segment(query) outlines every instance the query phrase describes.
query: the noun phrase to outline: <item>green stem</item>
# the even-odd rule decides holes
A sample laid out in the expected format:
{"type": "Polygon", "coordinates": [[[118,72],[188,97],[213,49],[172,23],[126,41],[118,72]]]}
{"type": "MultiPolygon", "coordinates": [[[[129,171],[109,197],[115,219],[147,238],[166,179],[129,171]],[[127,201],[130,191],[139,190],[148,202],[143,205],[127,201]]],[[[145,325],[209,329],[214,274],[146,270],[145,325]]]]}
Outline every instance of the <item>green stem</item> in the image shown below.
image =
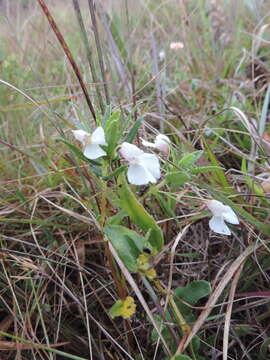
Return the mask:
{"type": "Polygon", "coordinates": [[[161,181],[159,184],[158,184],[154,186],[150,186],[149,190],[141,197],[140,196],[140,200],[143,200],[148,196],[154,193],[155,193],[166,184],[166,180],[161,181]]]}
{"type": "Polygon", "coordinates": [[[176,304],[172,295],[170,295],[169,298],[169,302],[174,312],[178,322],[184,334],[185,334],[191,330],[189,325],[186,322],[183,316],[179,310],[176,304]]]}

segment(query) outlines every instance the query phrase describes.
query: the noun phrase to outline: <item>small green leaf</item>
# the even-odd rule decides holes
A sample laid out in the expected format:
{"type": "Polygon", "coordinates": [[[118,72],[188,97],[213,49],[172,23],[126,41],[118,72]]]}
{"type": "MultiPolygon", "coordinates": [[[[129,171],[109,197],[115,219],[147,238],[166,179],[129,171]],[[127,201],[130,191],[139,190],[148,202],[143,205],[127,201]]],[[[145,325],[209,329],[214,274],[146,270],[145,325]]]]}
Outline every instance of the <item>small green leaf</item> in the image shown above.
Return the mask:
{"type": "Polygon", "coordinates": [[[104,229],[104,233],[105,233],[117,252],[119,256],[126,266],[130,272],[136,273],[138,270],[137,259],[142,252],[143,254],[143,249],[149,247],[145,238],[139,235],[134,231],[119,225],[107,225],[104,229]]]}
{"type": "Polygon", "coordinates": [[[127,216],[126,212],[123,210],[120,211],[116,214],[112,216],[107,219],[107,225],[120,225],[120,224],[123,219],[123,218],[127,216]]]}
{"type": "Polygon", "coordinates": [[[242,161],[241,169],[244,175],[244,180],[245,178],[246,183],[251,190],[253,192],[254,192],[258,195],[264,197],[264,192],[262,188],[253,181],[252,177],[250,177],[248,172],[246,159],[243,158],[242,161]]]}
{"type": "Polygon", "coordinates": [[[187,182],[190,181],[190,176],[184,172],[182,171],[173,171],[175,172],[170,172],[165,175],[165,178],[168,184],[172,185],[179,186],[179,187],[183,185],[187,182]]]}
{"type": "Polygon", "coordinates": [[[136,121],[128,134],[124,140],[126,142],[132,143],[143,121],[143,118],[142,117],[140,118],[136,121]]]}
{"type": "Polygon", "coordinates": [[[108,143],[107,150],[108,157],[111,159],[114,157],[115,149],[121,133],[120,130],[121,130],[120,125],[121,111],[119,110],[120,111],[115,111],[107,120],[105,126],[105,130],[107,142],[108,143]]]}
{"type": "Polygon", "coordinates": [[[187,303],[191,305],[195,305],[200,299],[206,296],[211,292],[211,288],[210,283],[204,280],[196,280],[191,282],[191,283],[184,287],[179,287],[174,290],[175,300],[178,306],[186,321],[191,322],[195,321],[191,307],[190,307],[182,302],[181,303],[181,299],[187,303]]]}
{"type": "Polygon", "coordinates": [[[131,190],[126,181],[124,176],[121,174],[118,179],[118,192],[122,208],[126,211],[128,215],[131,219],[140,229],[146,233],[150,230],[149,239],[150,244],[158,251],[162,249],[164,242],[163,238],[163,234],[161,230],[157,224],[155,220],[145,209],[142,205],[136,198],[134,194],[131,190]]]}
{"type": "Polygon", "coordinates": [[[205,139],[206,138],[202,137],[210,162],[211,160],[212,165],[221,168],[218,170],[217,168],[217,170],[214,175],[215,175],[216,179],[223,187],[227,189],[228,193],[232,193],[232,191],[228,190],[231,188],[230,185],[227,180],[226,176],[220,165],[216,157],[208,143],[205,139]]]}
{"type": "Polygon", "coordinates": [[[110,117],[112,112],[112,106],[110,105],[106,105],[105,108],[105,112],[103,117],[101,121],[101,125],[105,130],[106,126],[106,123],[110,117]]]}
{"type": "Polygon", "coordinates": [[[125,165],[123,165],[119,167],[114,170],[110,175],[106,176],[103,177],[104,180],[107,181],[113,178],[113,177],[117,177],[128,167],[125,165]]]}
{"type": "Polygon", "coordinates": [[[176,355],[175,355],[169,360],[192,360],[189,356],[180,354],[176,355]]]}
{"type": "Polygon", "coordinates": [[[191,305],[195,305],[200,299],[208,295],[211,291],[211,287],[209,282],[204,280],[196,280],[191,282],[191,283],[184,287],[179,287],[175,289],[174,293],[175,295],[191,305]]]}
{"type": "Polygon", "coordinates": [[[270,338],[268,338],[270,337],[266,338],[263,342],[260,347],[259,358],[261,360],[267,359],[269,354],[270,338]]]}
{"type": "Polygon", "coordinates": [[[191,166],[202,156],[203,152],[203,151],[199,150],[201,151],[196,151],[186,155],[180,160],[178,165],[183,168],[187,168],[191,166]]]}
{"type": "Polygon", "coordinates": [[[209,166],[197,167],[193,169],[190,169],[190,172],[193,174],[198,174],[202,173],[215,171],[222,170],[223,168],[219,166],[210,166],[212,165],[209,166]]]}

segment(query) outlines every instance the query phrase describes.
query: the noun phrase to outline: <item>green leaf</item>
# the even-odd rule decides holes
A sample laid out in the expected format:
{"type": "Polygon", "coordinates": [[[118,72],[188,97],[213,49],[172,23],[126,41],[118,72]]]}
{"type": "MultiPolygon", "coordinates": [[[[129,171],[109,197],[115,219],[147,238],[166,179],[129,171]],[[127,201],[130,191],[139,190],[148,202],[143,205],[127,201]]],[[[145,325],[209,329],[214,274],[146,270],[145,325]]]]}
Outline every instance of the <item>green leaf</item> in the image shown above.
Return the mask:
{"type": "Polygon", "coordinates": [[[187,303],[191,305],[195,305],[200,299],[206,296],[211,292],[211,288],[210,283],[204,280],[196,280],[191,282],[191,283],[184,287],[179,287],[174,290],[175,300],[178,306],[186,321],[191,322],[195,320],[192,312],[192,308],[182,302],[181,299],[187,303]]]}
{"type": "Polygon", "coordinates": [[[106,123],[110,117],[111,115],[112,110],[112,106],[110,105],[106,105],[105,108],[105,112],[103,117],[101,121],[101,125],[105,130],[106,124],[106,123]]]}
{"type": "Polygon", "coordinates": [[[203,151],[199,150],[201,151],[196,151],[188,154],[185,156],[180,160],[178,165],[183,168],[187,168],[191,166],[202,156],[203,152],[203,151]]]}
{"type": "Polygon", "coordinates": [[[189,356],[180,354],[174,356],[169,360],[192,360],[189,356]]]}
{"type": "Polygon", "coordinates": [[[125,319],[129,319],[136,311],[136,306],[132,297],[128,296],[123,300],[117,300],[114,305],[110,308],[109,313],[113,320],[116,317],[121,316],[125,319]]]}
{"type": "Polygon", "coordinates": [[[190,181],[190,176],[184,172],[182,171],[172,171],[174,172],[170,172],[165,175],[165,178],[168,184],[180,187],[181,186],[185,184],[186,182],[190,181]]]}
{"type": "Polygon", "coordinates": [[[119,110],[120,111],[115,111],[107,120],[105,126],[106,139],[108,144],[107,151],[108,156],[111,160],[114,157],[115,149],[121,133],[120,131],[121,129],[120,125],[121,111],[119,110]]]}
{"type": "Polygon", "coordinates": [[[149,237],[149,241],[152,246],[158,251],[162,249],[164,243],[163,234],[161,230],[157,224],[155,220],[145,209],[139,201],[138,201],[128,185],[122,173],[118,179],[118,192],[120,199],[120,203],[122,207],[127,213],[131,219],[140,229],[146,233],[150,231],[149,237]]]}
{"type": "Polygon", "coordinates": [[[266,338],[263,342],[261,346],[260,345],[259,359],[262,360],[267,359],[269,354],[270,338],[266,338]]]}
{"type": "Polygon", "coordinates": [[[144,248],[150,248],[145,238],[139,235],[134,231],[119,225],[106,225],[104,229],[104,233],[105,233],[117,252],[119,256],[129,271],[135,273],[138,271],[137,260],[138,256],[142,253],[144,248]]]}
{"type": "Polygon", "coordinates": [[[140,118],[136,121],[128,134],[124,140],[126,142],[132,143],[143,121],[143,117],[140,118]]]}
{"type": "Polygon", "coordinates": [[[251,190],[251,191],[256,193],[258,195],[264,197],[264,192],[262,188],[253,181],[252,177],[249,176],[248,172],[246,159],[243,158],[242,161],[241,169],[244,175],[244,180],[245,178],[246,183],[251,190]]]}
{"type": "Polygon", "coordinates": [[[194,174],[198,174],[208,172],[216,171],[221,169],[222,170],[223,168],[219,166],[210,166],[212,165],[208,166],[197,167],[193,169],[190,169],[190,173],[194,174]]]}
{"type": "Polygon", "coordinates": [[[208,156],[213,166],[219,167],[220,169],[215,172],[215,176],[217,181],[225,188],[227,189],[227,191],[231,193],[232,191],[228,190],[230,189],[230,185],[228,182],[224,172],[220,167],[220,165],[216,157],[211,148],[208,144],[204,137],[202,137],[208,156]]]}
{"type": "Polygon", "coordinates": [[[175,289],[174,293],[175,295],[191,305],[195,305],[200,299],[208,295],[211,291],[211,287],[209,282],[204,280],[196,280],[191,282],[191,283],[184,287],[179,287],[175,289]]]}
{"type": "Polygon", "coordinates": [[[103,177],[104,180],[107,181],[113,178],[113,177],[117,177],[128,167],[125,165],[123,165],[119,167],[114,170],[110,175],[106,176],[103,177]]]}
{"type": "Polygon", "coordinates": [[[123,210],[120,211],[116,214],[112,216],[107,219],[107,225],[119,225],[123,219],[123,218],[127,216],[126,212],[123,210]]]}
{"type": "Polygon", "coordinates": [[[264,132],[266,124],[268,117],[269,108],[270,96],[270,84],[268,84],[267,90],[264,101],[263,106],[261,113],[261,116],[259,122],[259,135],[262,136],[264,132]]]}
{"type": "Polygon", "coordinates": [[[121,315],[123,305],[121,300],[117,300],[114,305],[110,308],[109,313],[109,314],[112,318],[113,320],[116,317],[121,315]]]}

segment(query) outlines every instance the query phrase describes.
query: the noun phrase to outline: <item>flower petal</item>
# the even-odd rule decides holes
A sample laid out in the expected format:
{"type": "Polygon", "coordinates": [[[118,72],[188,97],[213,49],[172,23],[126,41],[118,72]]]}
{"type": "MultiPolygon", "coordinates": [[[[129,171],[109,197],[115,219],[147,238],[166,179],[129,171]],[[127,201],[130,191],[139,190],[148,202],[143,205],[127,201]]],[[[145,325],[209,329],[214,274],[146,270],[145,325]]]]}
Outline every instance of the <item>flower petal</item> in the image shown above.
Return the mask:
{"type": "Polygon", "coordinates": [[[156,147],[155,143],[150,142],[145,140],[141,138],[140,139],[141,141],[143,146],[148,147],[156,148],[154,147],[156,147]]]}
{"type": "Polygon", "coordinates": [[[159,179],[161,175],[160,174],[160,167],[159,160],[156,155],[152,154],[144,153],[139,157],[139,163],[151,173],[154,178],[159,179]]]}
{"type": "Polygon", "coordinates": [[[92,136],[92,143],[98,145],[102,145],[106,146],[108,145],[105,139],[105,136],[104,131],[102,127],[97,127],[93,133],[92,136]]]}
{"type": "Polygon", "coordinates": [[[106,155],[106,152],[98,145],[94,144],[91,144],[86,146],[83,153],[85,157],[86,157],[93,160],[106,155]]]}
{"type": "Polygon", "coordinates": [[[126,161],[131,162],[137,159],[137,157],[143,154],[144,152],[136,146],[132,144],[125,142],[123,144],[122,142],[119,152],[120,154],[126,161]]]}
{"type": "Polygon", "coordinates": [[[162,134],[158,134],[156,137],[156,142],[161,142],[159,141],[166,142],[168,144],[172,143],[171,142],[170,140],[166,135],[162,134]]]}
{"type": "Polygon", "coordinates": [[[237,216],[230,206],[224,206],[228,209],[226,211],[222,212],[222,215],[225,220],[226,221],[232,224],[239,224],[239,220],[237,216]]]}
{"type": "Polygon", "coordinates": [[[210,219],[209,224],[210,229],[217,233],[227,235],[231,235],[231,232],[227,225],[226,225],[222,216],[214,216],[210,219]]]}
{"type": "Polygon", "coordinates": [[[86,143],[87,139],[90,135],[89,133],[83,130],[72,130],[72,132],[74,136],[76,139],[77,140],[84,144],[86,143]]]}
{"type": "Polygon", "coordinates": [[[167,136],[163,134],[158,134],[155,141],[155,145],[157,149],[165,153],[166,154],[168,154],[170,150],[169,143],[170,145],[170,140],[167,136]]]}
{"type": "Polygon", "coordinates": [[[132,164],[134,165],[130,165],[128,169],[127,176],[129,183],[136,185],[145,185],[149,183],[156,183],[156,180],[150,172],[142,166],[138,164],[132,164]]]}
{"type": "Polygon", "coordinates": [[[221,202],[213,199],[214,200],[209,200],[205,201],[206,206],[207,206],[214,216],[222,216],[224,212],[227,212],[227,206],[225,205],[221,202]]]}

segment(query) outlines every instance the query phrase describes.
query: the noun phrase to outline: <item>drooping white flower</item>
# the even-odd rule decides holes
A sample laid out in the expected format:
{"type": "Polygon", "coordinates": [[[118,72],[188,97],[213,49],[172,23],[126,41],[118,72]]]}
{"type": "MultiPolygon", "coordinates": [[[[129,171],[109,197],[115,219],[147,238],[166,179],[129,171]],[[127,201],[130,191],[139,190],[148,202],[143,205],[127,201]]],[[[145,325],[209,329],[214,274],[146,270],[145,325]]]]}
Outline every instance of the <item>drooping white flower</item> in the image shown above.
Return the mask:
{"type": "Polygon", "coordinates": [[[184,48],[184,44],[181,42],[174,42],[170,43],[170,49],[174,50],[178,50],[184,48]]]}
{"type": "Polygon", "coordinates": [[[83,144],[84,148],[83,154],[86,157],[93,160],[106,155],[106,153],[100,146],[100,145],[107,146],[108,144],[106,143],[104,131],[102,127],[97,127],[93,133],[91,134],[83,130],[74,130],[72,131],[75,138],[83,144]]]}
{"type": "Polygon", "coordinates": [[[141,139],[142,143],[143,146],[155,148],[163,152],[167,155],[169,154],[170,148],[169,144],[171,143],[169,138],[166,135],[161,134],[157,135],[155,140],[154,143],[146,141],[147,140],[141,139]]]}
{"type": "Polygon", "coordinates": [[[229,223],[237,225],[239,221],[237,216],[230,206],[224,204],[217,200],[208,200],[204,202],[206,203],[205,204],[212,213],[213,217],[210,219],[209,224],[210,229],[217,233],[227,235],[231,235],[231,231],[230,230],[226,224],[225,221],[229,223]]]}
{"type": "Polygon", "coordinates": [[[161,50],[159,53],[159,60],[162,61],[165,59],[166,54],[164,50],[161,50]]]}
{"type": "Polygon", "coordinates": [[[136,185],[145,185],[149,183],[155,183],[160,177],[160,166],[159,161],[156,155],[143,152],[143,151],[136,146],[129,143],[125,142],[121,144],[119,152],[120,154],[129,164],[127,176],[129,183],[136,185]]]}

